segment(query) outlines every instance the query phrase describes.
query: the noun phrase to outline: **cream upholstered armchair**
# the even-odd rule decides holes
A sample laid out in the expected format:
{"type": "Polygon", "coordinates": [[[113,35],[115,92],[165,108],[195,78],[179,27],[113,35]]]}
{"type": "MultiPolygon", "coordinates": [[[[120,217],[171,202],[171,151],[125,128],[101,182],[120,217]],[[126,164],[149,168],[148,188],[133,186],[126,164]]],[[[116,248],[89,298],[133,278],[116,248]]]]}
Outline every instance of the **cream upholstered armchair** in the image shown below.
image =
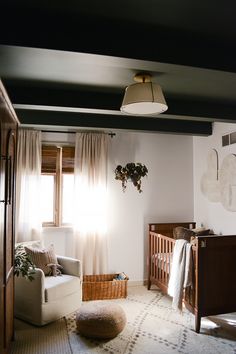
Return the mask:
{"type": "Polygon", "coordinates": [[[46,275],[42,269],[36,268],[36,272],[32,281],[29,280],[20,275],[19,277],[15,277],[15,317],[31,323],[38,326],[42,326],[48,323],[56,320],[75,311],[80,307],[82,300],[82,272],[80,260],[67,257],[57,256],[57,261],[63,267],[61,276],[46,275]]]}

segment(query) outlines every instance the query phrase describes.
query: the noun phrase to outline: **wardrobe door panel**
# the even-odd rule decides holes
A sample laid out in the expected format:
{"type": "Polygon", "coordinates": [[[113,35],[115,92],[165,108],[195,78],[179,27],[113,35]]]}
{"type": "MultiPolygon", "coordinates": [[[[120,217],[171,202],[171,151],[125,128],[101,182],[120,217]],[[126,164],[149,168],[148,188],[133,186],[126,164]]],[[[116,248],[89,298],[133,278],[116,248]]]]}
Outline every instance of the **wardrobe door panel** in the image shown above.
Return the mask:
{"type": "Polygon", "coordinates": [[[9,352],[11,342],[14,337],[14,244],[15,204],[15,166],[16,144],[18,121],[3,85],[0,80],[0,135],[1,139],[0,146],[0,329],[0,353],[5,354],[9,352]]]}

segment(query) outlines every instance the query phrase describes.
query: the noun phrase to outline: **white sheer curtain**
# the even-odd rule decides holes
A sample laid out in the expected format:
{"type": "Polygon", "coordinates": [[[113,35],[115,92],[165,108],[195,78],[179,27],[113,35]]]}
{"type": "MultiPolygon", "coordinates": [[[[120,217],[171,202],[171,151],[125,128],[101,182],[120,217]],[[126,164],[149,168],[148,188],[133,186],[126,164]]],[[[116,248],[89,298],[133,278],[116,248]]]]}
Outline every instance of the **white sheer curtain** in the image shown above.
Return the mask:
{"type": "Polygon", "coordinates": [[[74,207],[75,215],[74,228],[75,256],[82,261],[84,274],[103,274],[107,272],[107,243],[106,224],[107,218],[106,214],[107,190],[107,166],[108,144],[108,138],[107,134],[101,133],[90,133],[76,133],[75,154],[75,203],[74,207]]]}
{"type": "Polygon", "coordinates": [[[40,212],[40,189],[41,167],[41,132],[32,130],[23,129],[19,129],[18,133],[17,154],[16,190],[16,242],[20,242],[41,239],[41,232],[42,224],[40,212]]]}

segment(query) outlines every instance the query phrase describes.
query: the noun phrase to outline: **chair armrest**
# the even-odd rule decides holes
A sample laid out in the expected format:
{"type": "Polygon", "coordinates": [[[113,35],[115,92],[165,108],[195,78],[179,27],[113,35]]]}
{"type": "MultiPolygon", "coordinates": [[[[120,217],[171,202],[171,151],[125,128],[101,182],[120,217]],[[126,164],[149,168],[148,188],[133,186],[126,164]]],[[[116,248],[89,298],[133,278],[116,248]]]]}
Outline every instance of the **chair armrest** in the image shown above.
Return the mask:
{"type": "Polygon", "coordinates": [[[62,273],[75,276],[82,278],[82,265],[80,260],[74,258],[62,256],[57,256],[58,262],[63,268],[62,273]]]}
{"type": "Polygon", "coordinates": [[[62,256],[57,256],[58,263],[63,267],[62,272],[62,273],[70,275],[74,275],[74,276],[82,278],[82,265],[80,260],[75,258],[68,257],[62,256]]]}
{"type": "Polygon", "coordinates": [[[44,281],[45,277],[44,273],[41,269],[37,268],[35,268],[35,273],[31,276],[33,276],[33,280],[31,281],[28,279],[20,275],[21,276],[15,277],[15,291],[17,295],[17,296],[22,297],[25,299],[34,299],[35,303],[39,304],[45,302],[45,290],[44,281]]]}

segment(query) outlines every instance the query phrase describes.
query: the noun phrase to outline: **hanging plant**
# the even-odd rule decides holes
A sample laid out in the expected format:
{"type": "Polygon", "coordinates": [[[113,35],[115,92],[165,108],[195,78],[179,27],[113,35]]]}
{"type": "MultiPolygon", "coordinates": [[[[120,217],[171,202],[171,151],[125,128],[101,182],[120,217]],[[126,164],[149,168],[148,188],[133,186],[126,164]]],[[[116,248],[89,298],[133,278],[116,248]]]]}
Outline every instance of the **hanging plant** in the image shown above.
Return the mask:
{"type": "Polygon", "coordinates": [[[122,186],[123,192],[124,192],[127,186],[127,182],[130,181],[132,182],[139,192],[140,193],[142,192],[141,185],[141,178],[145,176],[147,176],[148,171],[147,167],[143,164],[139,163],[128,163],[123,167],[120,165],[117,166],[115,170],[115,179],[123,181],[122,182],[122,186]]]}

